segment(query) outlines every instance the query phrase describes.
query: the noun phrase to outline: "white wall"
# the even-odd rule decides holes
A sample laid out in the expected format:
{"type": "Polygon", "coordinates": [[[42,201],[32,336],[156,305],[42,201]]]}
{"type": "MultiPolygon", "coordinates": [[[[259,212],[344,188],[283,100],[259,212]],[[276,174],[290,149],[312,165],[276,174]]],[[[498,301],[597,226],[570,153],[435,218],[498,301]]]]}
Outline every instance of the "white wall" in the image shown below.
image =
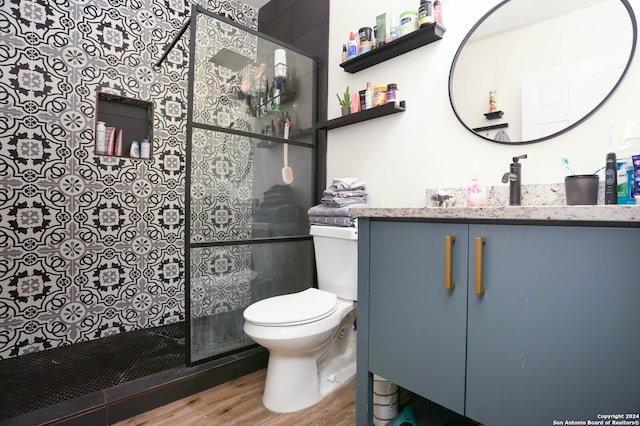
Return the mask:
{"type": "MultiPolygon", "coordinates": [[[[417,9],[416,0],[397,0],[376,8],[371,7],[372,2],[364,0],[337,1],[331,0],[330,11],[328,118],[338,117],[341,111],[334,94],[341,93],[348,84],[352,92],[365,87],[367,83],[397,83],[403,100],[407,102],[407,112],[328,131],[327,175],[329,184],[333,177],[358,176],[367,183],[370,205],[378,207],[425,207],[425,190],[440,187],[466,186],[470,178],[473,158],[481,158],[484,182],[488,185],[499,185],[502,174],[507,171],[512,157],[526,153],[530,157],[523,161],[523,184],[562,182],[566,174],[559,158],[566,155],[577,173],[590,173],[603,164],[609,138],[608,124],[614,124],[614,142],[622,140],[626,121],[640,118],[640,64],[638,52],[627,75],[612,98],[583,124],[559,137],[536,144],[510,146],[492,143],[473,135],[458,122],[451,108],[448,96],[448,79],[451,62],[460,43],[476,21],[500,1],[496,0],[443,0],[446,33],[441,40],[354,74],[345,73],[340,66],[342,44],[346,42],[349,32],[373,23],[377,14],[386,12],[398,15],[404,10],[417,9]]],[[[640,13],[640,0],[629,0],[636,14],[640,13]]],[[[597,25],[607,24],[605,19],[597,25]]]]}

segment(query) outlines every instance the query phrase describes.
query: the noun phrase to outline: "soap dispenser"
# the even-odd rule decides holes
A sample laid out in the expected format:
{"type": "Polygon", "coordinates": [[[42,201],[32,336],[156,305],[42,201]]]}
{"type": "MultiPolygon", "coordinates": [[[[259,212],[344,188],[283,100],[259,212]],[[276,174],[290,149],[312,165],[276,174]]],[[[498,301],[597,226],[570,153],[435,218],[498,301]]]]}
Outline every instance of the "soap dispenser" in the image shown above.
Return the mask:
{"type": "Polygon", "coordinates": [[[474,165],[472,175],[471,182],[467,189],[467,207],[478,207],[487,206],[486,186],[481,181],[480,159],[473,159],[474,165]]]}

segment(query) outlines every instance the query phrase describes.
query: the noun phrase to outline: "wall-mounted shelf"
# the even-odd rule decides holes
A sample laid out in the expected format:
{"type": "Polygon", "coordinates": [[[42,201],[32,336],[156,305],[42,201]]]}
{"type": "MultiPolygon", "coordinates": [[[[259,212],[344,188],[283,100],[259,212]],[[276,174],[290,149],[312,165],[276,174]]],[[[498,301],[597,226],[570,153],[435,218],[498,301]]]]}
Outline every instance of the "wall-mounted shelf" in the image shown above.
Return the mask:
{"type": "Polygon", "coordinates": [[[484,115],[487,120],[491,120],[498,119],[503,117],[504,113],[503,111],[492,111],[488,113],[485,113],[484,115]]]}
{"type": "Polygon", "coordinates": [[[437,23],[433,23],[408,34],[366,53],[344,62],[340,66],[347,72],[354,73],[405,53],[425,45],[441,39],[447,28],[437,23]]]}
{"type": "Polygon", "coordinates": [[[362,111],[339,117],[334,119],[319,123],[318,128],[319,129],[329,130],[377,118],[396,113],[402,112],[406,110],[405,101],[401,101],[399,106],[397,106],[393,103],[389,103],[362,111]]]}
{"type": "Polygon", "coordinates": [[[504,128],[508,128],[508,123],[501,123],[503,124],[499,124],[481,127],[473,128],[472,130],[476,132],[480,132],[490,130],[500,129],[504,128]]]}

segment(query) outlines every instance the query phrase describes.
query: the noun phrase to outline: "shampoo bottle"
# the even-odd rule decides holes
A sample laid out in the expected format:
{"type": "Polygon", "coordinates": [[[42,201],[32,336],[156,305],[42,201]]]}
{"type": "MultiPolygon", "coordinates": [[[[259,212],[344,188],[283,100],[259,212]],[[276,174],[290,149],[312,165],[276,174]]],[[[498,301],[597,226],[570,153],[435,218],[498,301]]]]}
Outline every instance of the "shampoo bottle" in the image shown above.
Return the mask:
{"type": "Polygon", "coordinates": [[[487,205],[487,201],[486,190],[485,185],[481,182],[481,178],[480,163],[478,159],[473,160],[474,165],[471,182],[467,190],[467,206],[472,207],[481,207],[487,205]]]}

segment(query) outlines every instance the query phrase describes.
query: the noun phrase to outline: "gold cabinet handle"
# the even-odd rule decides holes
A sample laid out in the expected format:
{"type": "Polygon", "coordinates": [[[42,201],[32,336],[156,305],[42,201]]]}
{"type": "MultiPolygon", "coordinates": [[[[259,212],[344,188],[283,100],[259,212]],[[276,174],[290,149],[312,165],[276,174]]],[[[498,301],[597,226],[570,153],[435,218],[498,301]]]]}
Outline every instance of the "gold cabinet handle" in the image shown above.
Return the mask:
{"type": "Polygon", "coordinates": [[[452,278],[453,272],[453,245],[457,237],[449,235],[445,237],[445,247],[446,245],[445,254],[445,287],[448,289],[454,289],[456,285],[452,278]]]}
{"type": "Polygon", "coordinates": [[[475,293],[480,295],[485,293],[485,288],[483,284],[483,250],[486,239],[485,237],[476,237],[475,241],[476,243],[475,253],[476,251],[475,264],[476,275],[475,280],[475,293]]]}

